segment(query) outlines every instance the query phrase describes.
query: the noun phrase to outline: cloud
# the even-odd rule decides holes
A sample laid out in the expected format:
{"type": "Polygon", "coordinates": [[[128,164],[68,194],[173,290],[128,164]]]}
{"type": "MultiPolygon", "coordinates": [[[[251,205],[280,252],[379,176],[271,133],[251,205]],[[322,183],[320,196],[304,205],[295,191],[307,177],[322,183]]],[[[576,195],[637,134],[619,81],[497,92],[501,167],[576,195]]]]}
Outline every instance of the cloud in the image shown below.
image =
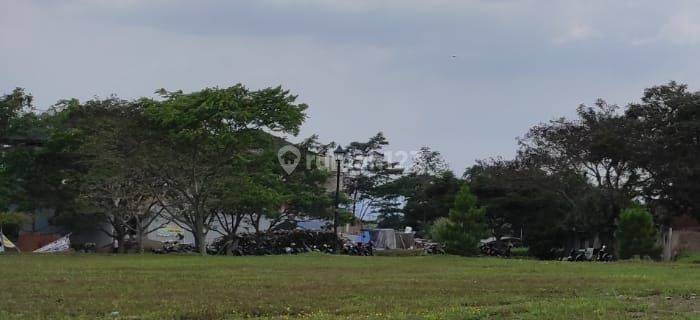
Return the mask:
{"type": "Polygon", "coordinates": [[[0,90],[6,91],[20,85],[34,93],[41,108],[62,98],[75,97],[83,99],[115,93],[125,98],[151,95],[156,88],[196,90],[206,86],[226,86],[240,81],[253,88],[282,85],[299,94],[299,100],[310,104],[310,115],[301,135],[317,133],[326,141],[348,142],[369,137],[382,129],[392,142],[391,150],[411,151],[427,144],[442,152],[458,172],[478,158],[512,155],[516,147],[514,138],[535,123],[564,115],[571,115],[577,105],[601,97],[622,105],[639,97],[643,88],[674,79],[699,88],[698,29],[693,12],[698,12],[698,6],[689,1],[660,6],[650,1],[476,1],[360,0],[354,1],[282,0],[236,1],[16,1],[8,0],[0,5],[0,90]]]}
{"type": "Polygon", "coordinates": [[[700,43],[700,14],[693,15],[689,12],[682,12],[669,17],[667,22],[662,26],[659,35],[659,39],[663,40],[666,39],[675,44],[684,45],[688,44],[692,45],[700,43]]]}
{"type": "Polygon", "coordinates": [[[428,9],[438,9],[451,10],[455,9],[470,10],[508,10],[529,5],[533,1],[491,0],[434,0],[430,1],[418,0],[385,0],[381,1],[371,0],[260,0],[263,4],[281,7],[300,6],[305,6],[322,7],[336,10],[345,11],[349,10],[356,11],[364,11],[381,9],[404,10],[422,11],[428,9]]]}
{"type": "Polygon", "coordinates": [[[563,34],[555,39],[555,43],[564,44],[588,39],[595,35],[592,27],[584,23],[580,22],[574,22],[567,28],[563,34]]]}

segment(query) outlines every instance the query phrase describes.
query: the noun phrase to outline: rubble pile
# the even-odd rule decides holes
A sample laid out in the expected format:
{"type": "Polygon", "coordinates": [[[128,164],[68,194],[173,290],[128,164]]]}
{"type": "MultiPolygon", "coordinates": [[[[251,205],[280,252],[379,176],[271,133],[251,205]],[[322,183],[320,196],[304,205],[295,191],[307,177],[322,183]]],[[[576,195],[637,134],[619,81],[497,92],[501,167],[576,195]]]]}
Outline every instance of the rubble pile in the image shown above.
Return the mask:
{"type": "Polygon", "coordinates": [[[223,237],[214,242],[209,249],[210,253],[226,255],[237,255],[241,256],[250,255],[262,255],[293,254],[309,252],[315,252],[334,253],[337,248],[343,248],[343,243],[336,235],[331,232],[327,232],[296,230],[279,230],[266,233],[250,234],[242,234],[238,235],[233,238],[227,237],[223,237]]]}

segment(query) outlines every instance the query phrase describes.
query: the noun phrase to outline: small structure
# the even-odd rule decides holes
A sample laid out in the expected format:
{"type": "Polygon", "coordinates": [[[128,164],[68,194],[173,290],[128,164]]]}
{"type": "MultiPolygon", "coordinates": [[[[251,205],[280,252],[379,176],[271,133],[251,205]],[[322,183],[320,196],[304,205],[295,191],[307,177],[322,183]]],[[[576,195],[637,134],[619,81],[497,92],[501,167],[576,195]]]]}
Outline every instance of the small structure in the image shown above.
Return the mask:
{"type": "Polygon", "coordinates": [[[411,249],[415,247],[414,233],[410,229],[406,230],[408,232],[397,232],[393,229],[374,229],[369,232],[370,236],[370,240],[375,249],[381,250],[388,249],[390,250],[395,249],[411,249]]]}
{"type": "Polygon", "coordinates": [[[670,227],[662,232],[659,244],[663,246],[662,258],[667,261],[675,259],[681,252],[700,252],[700,221],[686,214],[673,218],[670,227]]]}
{"type": "Polygon", "coordinates": [[[384,249],[396,249],[396,237],[394,229],[375,229],[370,231],[370,236],[371,242],[375,249],[383,250],[384,249]]]}

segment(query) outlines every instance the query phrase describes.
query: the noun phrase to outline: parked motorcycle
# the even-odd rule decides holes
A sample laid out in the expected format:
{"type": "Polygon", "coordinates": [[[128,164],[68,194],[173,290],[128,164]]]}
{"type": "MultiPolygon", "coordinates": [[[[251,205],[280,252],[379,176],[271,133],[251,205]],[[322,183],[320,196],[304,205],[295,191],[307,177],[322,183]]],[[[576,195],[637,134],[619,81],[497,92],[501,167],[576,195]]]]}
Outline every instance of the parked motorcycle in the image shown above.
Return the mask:
{"type": "Polygon", "coordinates": [[[614,261],[615,257],[611,253],[607,252],[607,246],[603,245],[600,249],[589,248],[581,249],[575,250],[577,249],[571,249],[569,256],[561,258],[562,261],[592,261],[607,262],[614,261]]]}
{"type": "Polygon", "coordinates": [[[585,252],[581,250],[572,249],[569,254],[568,256],[562,257],[561,261],[585,261],[585,252]]]}
{"type": "Polygon", "coordinates": [[[511,257],[511,249],[512,245],[509,243],[505,243],[496,241],[492,241],[494,242],[483,243],[480,247],[481,252],[485,255],[489,256],[502,257],[511,257]]]}
{"type": "Polygon", "coordinates": [[[343,247],[343,253],[348,255],[365,256],[373,256],[373,249],[371,244],[367,244],[346,242],[343,247]]]}
{"type": "Polygon", "coordinates": [[[596,261],[606,262],[610,262],[615,260],[614,254],[607,252],[607,247],[608,246],[604,245],[596,252],[596,261]]]}
{"type": "Polygon", "coordinates": [[[446,252],[444,248],[441,244],[437,243],[426,243],[426,244],[423,248],[425,253],[431,255],[442,254],[446,254],[446,252]]]}

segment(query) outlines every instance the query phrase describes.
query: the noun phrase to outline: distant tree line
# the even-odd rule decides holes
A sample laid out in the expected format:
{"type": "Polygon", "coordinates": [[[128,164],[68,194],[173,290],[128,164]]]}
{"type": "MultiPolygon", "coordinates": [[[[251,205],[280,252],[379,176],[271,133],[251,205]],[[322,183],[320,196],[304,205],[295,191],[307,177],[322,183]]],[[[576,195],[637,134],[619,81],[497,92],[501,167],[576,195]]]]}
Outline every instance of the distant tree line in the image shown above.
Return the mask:
{"type": "Polygon", "coordinates": [[[621,107],[600,100],[591,106],[582,105],[577,108],[577,116],[573,119],[561,118],[533,126],[520,140],[516,158],[509,160],[498,158],[482,160],[466,170],[461,178],[450,171],[438,153],[425,147],[420,151],[413,167],[402,174],[370,189],[379,218],[379,226],[399,228],[410,225],[421,235],[428,235],[429,228],[437,219],[450,216],[450,211],[456,206],[455,197],[463,184],[467,184],[477,200],[479,207],[485,208],[485,223],[490,235],[499,238],[506,235],[523,236],[532,254],[542,258],[553,258],[556,253],[552,248],[561,248],[570,237],[586,238],[598,235],[602,241],[612,245],[616,240],[615,235],[619,228],[621,212],[627,208],[640,207],[651,212],[657,226],[668,224],[673,216],[685,214],[700,218],[700,130],[700,94],[688,90],[687,86],[673,82],[645,90],[640,102],[621,107]]]}
{"type": "MultiPolygon", "coordinates": [[[[276,151],[286,142],[278,136],[297,134],[307,115],[307,105],[295,102],[297,97],[278,87],[252,91],[238,84],[228,88],[210,88],[190,93],[158,90],[159,99],[122,100],[116,97],[86,101],[62,100],[44,113],[33,110],[32,97],[19,88],[0,98],[0,132],[3,144],[0,198],[7,224],[19,224],[21,212],[31,221],[31,212],[49,208],[55,212],[53,222],[75,231],[107,224],[116,240],[136,233],[138,239],[158,228],[155,218],[165,216],[193,233],[198,248],[203,249],[205,235],[212,231],[231,238],[245,221],[256,232],[264,232],[260,221],[270,221],[271,230],[299,216],[332,217],[333,201],[324,185],[330,177],[328,171],[301,165],[291,174],[285,174],[277,161],[276,151]],[[211,230],[213,223],[223,225],[223,229],[211,230]]],[[[520,140],[515,159],[492,158],[478,161],[459,176],[451,171],[439,152],[425,146],[419,150],[411,166],[403,167],[385,154],[389,141],[381,132],[364,141],[356,141],[345,145],[341,222],[356,224],[376,223],[378,227],[395,228],[411,227],[421,236],[455,235],[473,243],[477,237],[522,236],[531,253],[541,258],[554,258],[553,248],[561,248],[569,238],[598,236],[610,245],[620,238],[634,239],[629,227],[620,228],[621,220],[646,227],[641,232],[649,235],[648,222],[639,212],[651,212],[655,226],[668,224],[673,216],[685,214],[700,218],[700,93],[690,92],[686,86],[673,82],[645,90],[640,102],[621,107],[599,100],[593,106],[580,105],[574,119],[562,118],[534,125],[520,140]],[[631,212],[621,219],[621,213],[628,208],[631,212]]],[[[335,144],[321,144],[315,136],[295,145],[302,150],[301,164],[314,163],[305,157],[329,155],[335,144]]],[[[470,248],[458,249],[466,254],[470,248]]]]}

